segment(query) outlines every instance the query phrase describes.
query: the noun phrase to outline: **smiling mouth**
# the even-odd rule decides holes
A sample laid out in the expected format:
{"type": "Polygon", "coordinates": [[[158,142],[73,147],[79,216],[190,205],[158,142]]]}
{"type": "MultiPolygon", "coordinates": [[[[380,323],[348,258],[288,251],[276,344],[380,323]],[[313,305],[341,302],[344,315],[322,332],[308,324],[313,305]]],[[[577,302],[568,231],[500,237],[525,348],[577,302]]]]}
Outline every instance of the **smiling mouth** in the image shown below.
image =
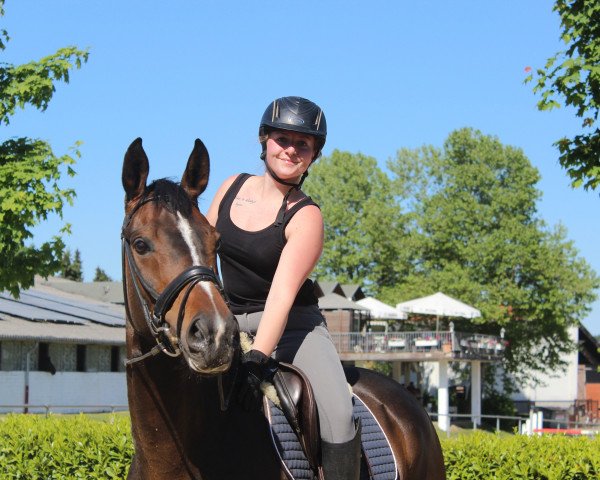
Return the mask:
{"type": "Polygon", "coordinates": [[[301,163],[301,161],[299,160],[295,160],[287,158],[283,159],[280,159],[285,163],[291,164],[293,165],[297,165],[301,163]]]}

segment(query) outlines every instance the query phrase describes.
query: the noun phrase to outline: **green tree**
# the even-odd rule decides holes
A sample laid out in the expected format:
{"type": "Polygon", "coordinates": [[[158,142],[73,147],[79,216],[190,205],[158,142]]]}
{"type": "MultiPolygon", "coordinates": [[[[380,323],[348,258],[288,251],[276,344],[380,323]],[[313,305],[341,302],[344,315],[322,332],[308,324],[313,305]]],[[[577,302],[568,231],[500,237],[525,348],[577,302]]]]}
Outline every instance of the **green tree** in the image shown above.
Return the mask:
{"type": "MultiPolygon", "coordinates": [[[[573,186],[595,189],[600,185],[600,130],[598,122],[598,116],[600,105],[600,2],[588,0],[557,0],[553,9],[561,16],[561,38],[567,48],[551,57],[543,68],[537,69],[533,91],[541,96],[537,105],[540,110],[550,110],[561,106],[561,102],[575,109],[576,116],[582,119],[582,132],[572,138],[563,138],[554,143],[560,151],[559,161],[571,178],[573,186]]],[[[533,74],[526,78],[526,82],[531,82],[534,78],[533,74]]]]}
{"type": "Polygon", "coordinates": [[[536,203],[540,195],[535,185],[539,179],[539,174],[520,149],[503,145],[495,138],[470,129],[461,129],[450,134],[441,151],[430,146],[417,150],[401,150],[388,167],[395,175],[395,185],[399,198],[414,197],[410,204],[410,228],[413,239],[408,245],[413,259],[411,272],[396,284],[383,290],[381,299],[396,302],[441,291],[474,305],[482,311],[482,317],[468,322],[454,319],[457,330],[471,330],[498,334],[501,327],[506,328],[506,337],[510,344],[504,364],[509,371],[518,373],[527,367],[539,370],[552,369],[560,365],[560,354],[573,348],[567,334],[567,327],[578,323],[589,311],[595,296],[594,291],[599,285],[598,277],[566,238],[564,228],[549,229],[537,216],[536,203]]]}
{"type": "Polygon", "coordinates": [[[68,248],[63,251],[61,262],[61,277],[71,280],[79,282],[83,281],[83,276],[81,256],[80,250],[76,249],[73,258],[69,249],[68,248]]]}
{"type": "Polygon", "coordinates": [[[96,267],[95,273],[93,281],[96,282],[108,282],[112,281],[112,279],[102,268],[98,267],[96,267]]]}
{"type": "Polygon", "coordinates": [[[403,237],[403,217],[391,191],[391,181],[378,166],[375,159],[361,154],[352,154],[335,150],[330,156],[320,159],[312,168],[304,189],[320,205],[325,223],[325,236],[324,251],[315,272],[317,277],[347,283],[361,281],[367,290],[376,293],[380,286],[394,284],[403,273],[401,268],[403,252],[399,245],[403,237]]]}
{"type": "MultiPolygon", "coordinates": [[[[60,270],[60,262],[64,248],[62,236],[70,231],[66,224],[56,236],[36,247],[31,242],[33,238],[32,228],[53,214],[62,217],[63,205],[72,203],[75,193],[72,189],[61,187],[59,183],[65,173],[72,177],[75,173],[72,166],[79,155],[76,147],[71,155],[56,156],[48,143],[39,139],[25,138],[10,138],[0,144],[0,290],[6,289],[16,296],[20,289],[32,286],[35,274],[47,276],[60,270]]],[[[55,82],[69,82],[69,72],[74,68],[78,68],[88,59],[88,52],[74,47],[67,47],[39,60],[19,65],[0,63],[0,124],[8,125],[17,109],[23,109],[29,105],[41,111],[46,109],[55,91],[55,82]]],[[[4,50],[9,39],[6,30],[0,30],[0,50],[4,50]]],[[[0,16],[4,15],[4,1],[0,0],[0,16]]]]}

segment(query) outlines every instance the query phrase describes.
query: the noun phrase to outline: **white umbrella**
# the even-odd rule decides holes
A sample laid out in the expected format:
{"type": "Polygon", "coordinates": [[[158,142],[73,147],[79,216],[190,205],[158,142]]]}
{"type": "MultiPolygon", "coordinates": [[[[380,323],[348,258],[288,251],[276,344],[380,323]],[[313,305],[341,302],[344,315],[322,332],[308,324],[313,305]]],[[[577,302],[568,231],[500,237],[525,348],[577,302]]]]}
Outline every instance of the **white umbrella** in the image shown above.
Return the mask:
{"type": "Polygon", "coordinates": [[[365,308],[365,309],[370,311],[371,317],[375,318],[384,319],[406,319],[407,315],[395,308],[373,297],[367,297],[356,302],[365,308]]]}
{"type": "Polygon", "coordinates": [[[438,317],[442,316],[449,317],[475,318],[481,316],[481,312],[477,309],[444,294],[438,291],[436,294],[400,303],[395,306],[400,312],[430,315],[436,316],[436,331],[438,327],[438,317]]]}
{"type": "Polygon", "coordinates": [[[440,292],[432,295],[396,304],[396,308],[401,312],[453,317],[474,318],[481,316],[481,312],[475,308],[446,295],[440,292]]]}

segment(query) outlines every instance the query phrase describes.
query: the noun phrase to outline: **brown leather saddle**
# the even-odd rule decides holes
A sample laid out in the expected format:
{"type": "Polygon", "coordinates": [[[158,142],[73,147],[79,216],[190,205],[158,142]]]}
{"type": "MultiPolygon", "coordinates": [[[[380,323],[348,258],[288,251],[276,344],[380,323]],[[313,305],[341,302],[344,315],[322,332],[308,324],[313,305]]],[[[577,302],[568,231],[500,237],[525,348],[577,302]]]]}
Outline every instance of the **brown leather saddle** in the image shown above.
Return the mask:
{"type": "MultiPolygon", "coordinates": [[[[279,405],[275,405],[265,396],[263,407],[264,413],[271,427],[274,444],[289,479],[324,480],[321,465],[321,441],[317,408],[312,388],[305,374],[295,366],[281,362],[274,379],[273,384],[277,393],[279,405]]],[[[353,394],[354,413],[355,419],[361,423],[361,446],[362,454],[360,479],[365,480],[398,480],[397,465],[392,453],[390,443],[374,415],[356,394],[353,394]]]]}
{"type": "MultiPolygon", "coordinates": [[[[305,374],[298,368],[290,364],[280,362],[278,370],[273,379],[273,383],[280,403],[279,407],[296,435],[311,469],[320,479],[321,451],[321,443],[317,408],[312,388],[305,374]]],[[[269,416],[269,409],[268,400],[265,396],[264,403],[264,410],[267,417],[269,416]]]]}

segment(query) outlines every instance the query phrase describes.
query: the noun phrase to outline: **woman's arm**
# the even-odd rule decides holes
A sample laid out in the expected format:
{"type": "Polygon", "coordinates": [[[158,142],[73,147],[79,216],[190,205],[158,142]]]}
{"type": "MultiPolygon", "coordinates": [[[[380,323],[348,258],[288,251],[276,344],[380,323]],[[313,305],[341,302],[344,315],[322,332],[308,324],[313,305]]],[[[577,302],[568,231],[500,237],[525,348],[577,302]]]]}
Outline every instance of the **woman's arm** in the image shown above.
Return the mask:
{"type": "Polygon", "coordinates": [[[313,204],[300,209],[290,221],[286,228],[286,234],[287,242],[282,252],[266,302],[265,309],[252,347],[268,356],[273,352],[281,337],[286,326],[288,315],[298,292],[304,281],[308,278],[322,253],[324,232],[323,221],[320,209],[313,204]]]}

